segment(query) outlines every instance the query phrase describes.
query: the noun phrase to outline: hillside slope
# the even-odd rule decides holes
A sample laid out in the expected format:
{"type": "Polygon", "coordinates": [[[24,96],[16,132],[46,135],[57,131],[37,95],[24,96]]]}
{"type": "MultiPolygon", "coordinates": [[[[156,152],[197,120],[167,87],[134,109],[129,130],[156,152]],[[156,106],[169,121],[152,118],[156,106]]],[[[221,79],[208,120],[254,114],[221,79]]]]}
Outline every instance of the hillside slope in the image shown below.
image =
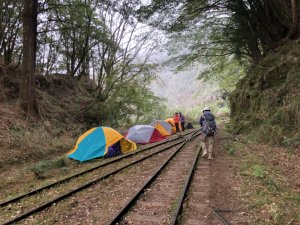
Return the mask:
{"type": "Polygon", "coordinates": [[[271,52],[257,65],[249,70],[247,76],[240,81],[237,86],[235,91],[230,95],[231,113],[231,119],[233,127],[236,132],[243,131],[251,134],[257,140],[266,143],[281,145],[285,145],[294,147],[299,146],[300,138],[300,64],[300,40],[295,41],[290,41],[271,52]]]}
{"type": "Polygon", "coordinates": [[[64,76],[57,74],[46,76],[38,76],[36,80],[37,86],[37,96],[39,115],[39,119],[28,118],[24,112],[19,106],[18,100],[21,76],[21,72],[17,68],[0,66],[0,78],[1,82],[0,103],[0,128],[1,132],[0,139],[0,168],[4,169],[9,166],[52,158],[58,156],[63,156],[74,143],[77,136],[90,127],[93,123],[91,115],[84,108],[88,105],[92,98],[90,91],[90,80],[83,80],[79,81],[69,76],[64,76]]]}

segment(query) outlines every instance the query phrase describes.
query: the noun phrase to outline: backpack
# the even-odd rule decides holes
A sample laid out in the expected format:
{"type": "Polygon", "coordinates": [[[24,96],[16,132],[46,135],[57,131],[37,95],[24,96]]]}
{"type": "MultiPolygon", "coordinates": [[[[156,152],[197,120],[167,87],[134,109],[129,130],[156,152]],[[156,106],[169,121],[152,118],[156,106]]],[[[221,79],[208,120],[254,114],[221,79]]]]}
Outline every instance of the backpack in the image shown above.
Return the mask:
{"type": "Polygon", "coordinates": [[[216,129],[216,127],[215,118],[213,114],[209,113],[205,113],[204,115],[203,113],[204,124],[202,128],[203,133],[207,136],[213,136],[216,129]]]}
{"type": "Polygon", "coordinates": [[[180,117],[180,122],[185,122],[185,118],[182,114],[180,117]]]}
{"type": "Polygon", "coordinates": [[[186,129],[193,129],[193,127],[192,123],[188,123],[186,126],[186,129]]]}

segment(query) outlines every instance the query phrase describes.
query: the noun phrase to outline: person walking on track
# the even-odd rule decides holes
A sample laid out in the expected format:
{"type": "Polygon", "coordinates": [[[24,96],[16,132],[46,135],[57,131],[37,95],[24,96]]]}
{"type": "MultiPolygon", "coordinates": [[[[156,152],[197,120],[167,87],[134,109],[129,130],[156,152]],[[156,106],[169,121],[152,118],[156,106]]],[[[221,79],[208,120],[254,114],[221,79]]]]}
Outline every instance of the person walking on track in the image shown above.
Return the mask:
{"type": "Polygon", "coordinates": [[[202,132],[203,132],[201,136],[200,137],[201,144],[203,151],[202,157],[206,157],[208,153],[208,159],[213,159],[213,155],[214,139],[217,128],[215,120],[215,116],[213,115],[208,107],[204,107],[203,109],[203,113],[199,121],[201,128],[202,132]]]}
{"type": "Polygon", "coordinates": [[[180,112],[179,111],[179,115],[181,126],[182,131],[184,131],[185,122],[185,118],[183,114],[180,112]]]}

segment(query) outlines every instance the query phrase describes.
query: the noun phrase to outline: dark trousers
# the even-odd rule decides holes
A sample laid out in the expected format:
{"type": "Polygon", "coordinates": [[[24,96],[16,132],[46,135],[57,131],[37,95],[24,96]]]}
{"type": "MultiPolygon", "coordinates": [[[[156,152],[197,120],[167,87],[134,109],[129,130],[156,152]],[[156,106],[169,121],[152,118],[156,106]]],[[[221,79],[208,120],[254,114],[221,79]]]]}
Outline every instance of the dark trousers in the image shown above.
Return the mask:
{"type": "Polygon", "coordinates": [[[181,126],[183,132],[184,130],[185,122],[181,122],[181,126]]]}
{"type": "Polygon", "coordinates": [[[179,128],[179,124],[177,123],[175,123],[176,131],[176,132],[180,132],[179,128]]]}

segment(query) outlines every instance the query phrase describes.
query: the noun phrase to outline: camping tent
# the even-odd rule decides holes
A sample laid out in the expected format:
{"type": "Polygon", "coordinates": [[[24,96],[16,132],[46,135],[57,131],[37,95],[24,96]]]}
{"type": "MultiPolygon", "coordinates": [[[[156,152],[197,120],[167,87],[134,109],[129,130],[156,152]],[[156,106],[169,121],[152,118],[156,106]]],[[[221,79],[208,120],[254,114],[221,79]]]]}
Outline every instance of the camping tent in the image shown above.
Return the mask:
{"type": "MultiPolygon", "coordinates": [[[[176,133],[176,128],[174,118],[169,118],[164,121],[168,122],[172,127],[172,134],[176,133]]],[[[181,127],[181,123],[179,123],[179,130],[182,131],[181,127]]]]}
{"type": "Polygon", "coordinates": [[[163,136],[167,136],[172,134],[172,126],[170,124],[163,120],[155,120],[157,121],[153,121],[150,125],[156,128],[163,136]]]}
{"type": "Polygon", "coordinates": [[[112,128],[106,127],[97,127],[89,130],[80,136],[74,148],[67,153],[67,157],[80,161],[86,161],[95,158],[105,156],[108,152],[108,147],[112,146],[118,142],[120,143],[120,149],[121,153],[127,152],[136,149],[137,147],[135,143],[131,141],[124,139],[124,137],[112,128]]]}
{"type": "Polygon", "coordinates": [[[128,130],[128,132],[123,136],[128,139],[137,143],[142,144],[157,142],[161,141],[165,139],[166,139],[155,127],[148,125],[137,125],[132,127],[128,130]]]}

